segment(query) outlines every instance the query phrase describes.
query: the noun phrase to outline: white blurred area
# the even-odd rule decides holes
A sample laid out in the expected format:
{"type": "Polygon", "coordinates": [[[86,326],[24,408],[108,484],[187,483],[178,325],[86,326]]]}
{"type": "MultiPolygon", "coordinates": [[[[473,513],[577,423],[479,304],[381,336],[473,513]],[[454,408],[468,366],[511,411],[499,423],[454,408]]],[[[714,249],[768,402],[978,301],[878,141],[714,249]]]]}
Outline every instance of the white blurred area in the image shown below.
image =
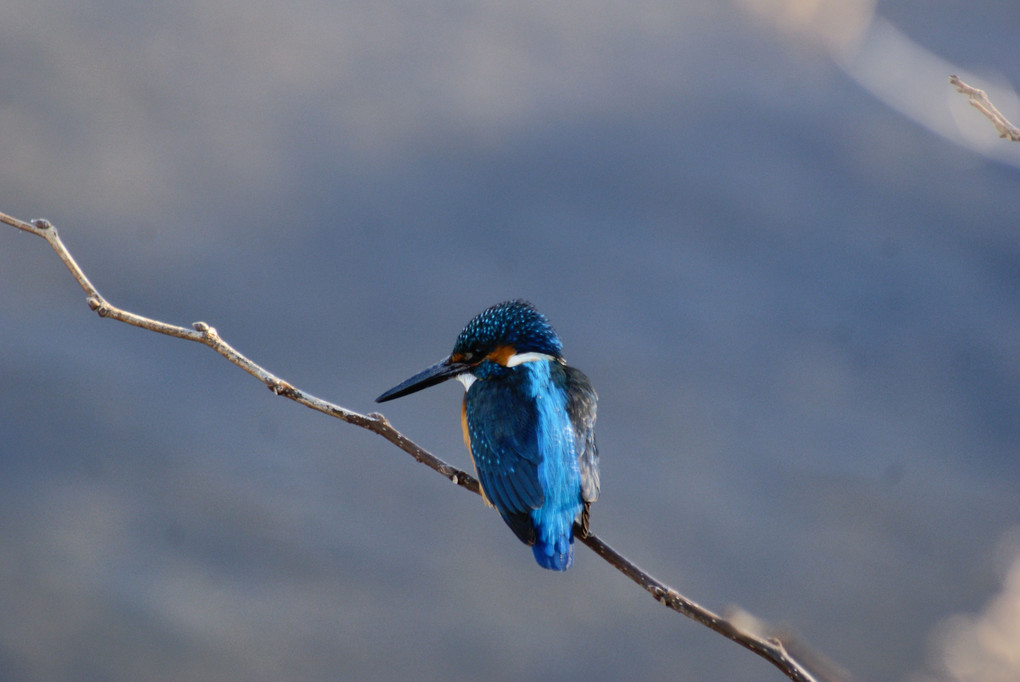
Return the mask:
{"type": "Polygon", "coordinates": [[[1002,589],[979,614],[956,614],[945,619],[936,627],[932,640],[932,673],[915,677],[913,682],[932,682],[950,680],[954,682],[1015,682],[1020,679],[1020,528],[1016,528],[1004,541],[1000,553],[1011,558],[1006,569],[1002,589]]]}
{"type": "Polygon", "coordinates": [[[794,37],[814,42],[836,54],[856,51],[858,45],[874,17],[875,0],[735,0],[739,4],[762,20],[772,24],[778,29],[794,37]]]}
{"type": "Polygon", "coordinates": [[[956,74],[965,82],[986,91],[994,105],[1014,124],[1020,117],[1020,98],[1013,87],[995,71],[995,65],[967,65],[953,64],[924,48],[899,29],[876,13],[874,0],[734,0],[737,4],[791,38],[806,41],[825,49],[846,74],[879,100],[932,132],[989,158],[1020,167],[1020,145],[1008,143],[1001,139],[991,123],[948,84],[949,74],[956,74]]]}

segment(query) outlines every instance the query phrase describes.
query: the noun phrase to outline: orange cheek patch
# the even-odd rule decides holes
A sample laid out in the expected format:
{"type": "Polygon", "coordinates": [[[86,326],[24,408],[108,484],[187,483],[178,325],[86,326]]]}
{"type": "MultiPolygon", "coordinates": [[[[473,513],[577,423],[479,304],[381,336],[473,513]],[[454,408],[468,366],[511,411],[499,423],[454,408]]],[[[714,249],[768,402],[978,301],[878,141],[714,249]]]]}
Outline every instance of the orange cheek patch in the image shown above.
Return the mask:
{"type": "Polygon", "coordinates": [[[509,359],[517,352],[513,346],[505,345],[497,348],[486,356],[486,359],[493,361],[502,366],[506,366],[509,359]]]}

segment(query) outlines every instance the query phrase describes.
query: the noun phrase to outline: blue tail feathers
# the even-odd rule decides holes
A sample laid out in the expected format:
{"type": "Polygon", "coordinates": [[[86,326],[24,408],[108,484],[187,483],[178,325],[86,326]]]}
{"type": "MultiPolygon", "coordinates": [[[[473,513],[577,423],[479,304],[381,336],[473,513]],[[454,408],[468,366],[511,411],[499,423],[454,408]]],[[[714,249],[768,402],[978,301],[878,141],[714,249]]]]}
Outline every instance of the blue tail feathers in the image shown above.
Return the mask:
{"type": "Polygon", "coordinates": [[[573,539],[572,534],[567,534],[555,538],[551,544],[546,542],[539,538],[532,547],[534,556],[538,564],[544,568],[559,571],[564,571],[570,568],[573,562],[573,539]]]}

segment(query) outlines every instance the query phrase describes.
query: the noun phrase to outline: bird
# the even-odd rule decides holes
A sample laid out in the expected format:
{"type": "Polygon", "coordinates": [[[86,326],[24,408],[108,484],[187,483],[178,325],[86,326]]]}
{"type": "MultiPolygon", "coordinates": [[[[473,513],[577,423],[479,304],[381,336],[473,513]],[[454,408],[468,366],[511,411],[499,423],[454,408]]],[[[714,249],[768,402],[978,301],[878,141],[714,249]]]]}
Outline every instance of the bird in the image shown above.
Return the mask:
{"type": "Polygon", "coordinates": [[[477,474],[485,504],[494,507],[519,540],[531,547],[537,564],[549,570],[564,571],[573,566],[573,523],[578,520],[585,536],[589,533],[590,505],[597,499],[600,489],[598,454],[594,430],[598,397],[589,379],[582,372],[566,364],[562,354],[562,343],[550,323],[531,303],[518,299],[495,304],[471,319],[458,336],[450,355],[388,390],[375,400],[380,403],[399,398],[456,377],[465,388],[461,411],[463,435],[477,474]]]}

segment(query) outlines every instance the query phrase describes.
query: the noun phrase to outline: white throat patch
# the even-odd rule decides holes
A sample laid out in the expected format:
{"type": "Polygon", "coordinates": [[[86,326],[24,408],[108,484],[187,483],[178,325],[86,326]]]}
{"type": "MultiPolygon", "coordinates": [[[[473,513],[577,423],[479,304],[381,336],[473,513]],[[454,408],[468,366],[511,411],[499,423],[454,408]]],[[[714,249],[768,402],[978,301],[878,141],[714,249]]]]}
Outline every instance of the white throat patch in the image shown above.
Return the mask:
{"type": "MultiPolygon", "coordinates": [[[[545,354],[534,352],[515,354],[509,357],[506,361],[506,367],[514,367],[528,362],[547,361],[556,361],[555,357],[545,354]]],[[[469,370],[456,375],[456,379],[461,382],[467,391],[471,386],[477,379],[469,370]]]]}

